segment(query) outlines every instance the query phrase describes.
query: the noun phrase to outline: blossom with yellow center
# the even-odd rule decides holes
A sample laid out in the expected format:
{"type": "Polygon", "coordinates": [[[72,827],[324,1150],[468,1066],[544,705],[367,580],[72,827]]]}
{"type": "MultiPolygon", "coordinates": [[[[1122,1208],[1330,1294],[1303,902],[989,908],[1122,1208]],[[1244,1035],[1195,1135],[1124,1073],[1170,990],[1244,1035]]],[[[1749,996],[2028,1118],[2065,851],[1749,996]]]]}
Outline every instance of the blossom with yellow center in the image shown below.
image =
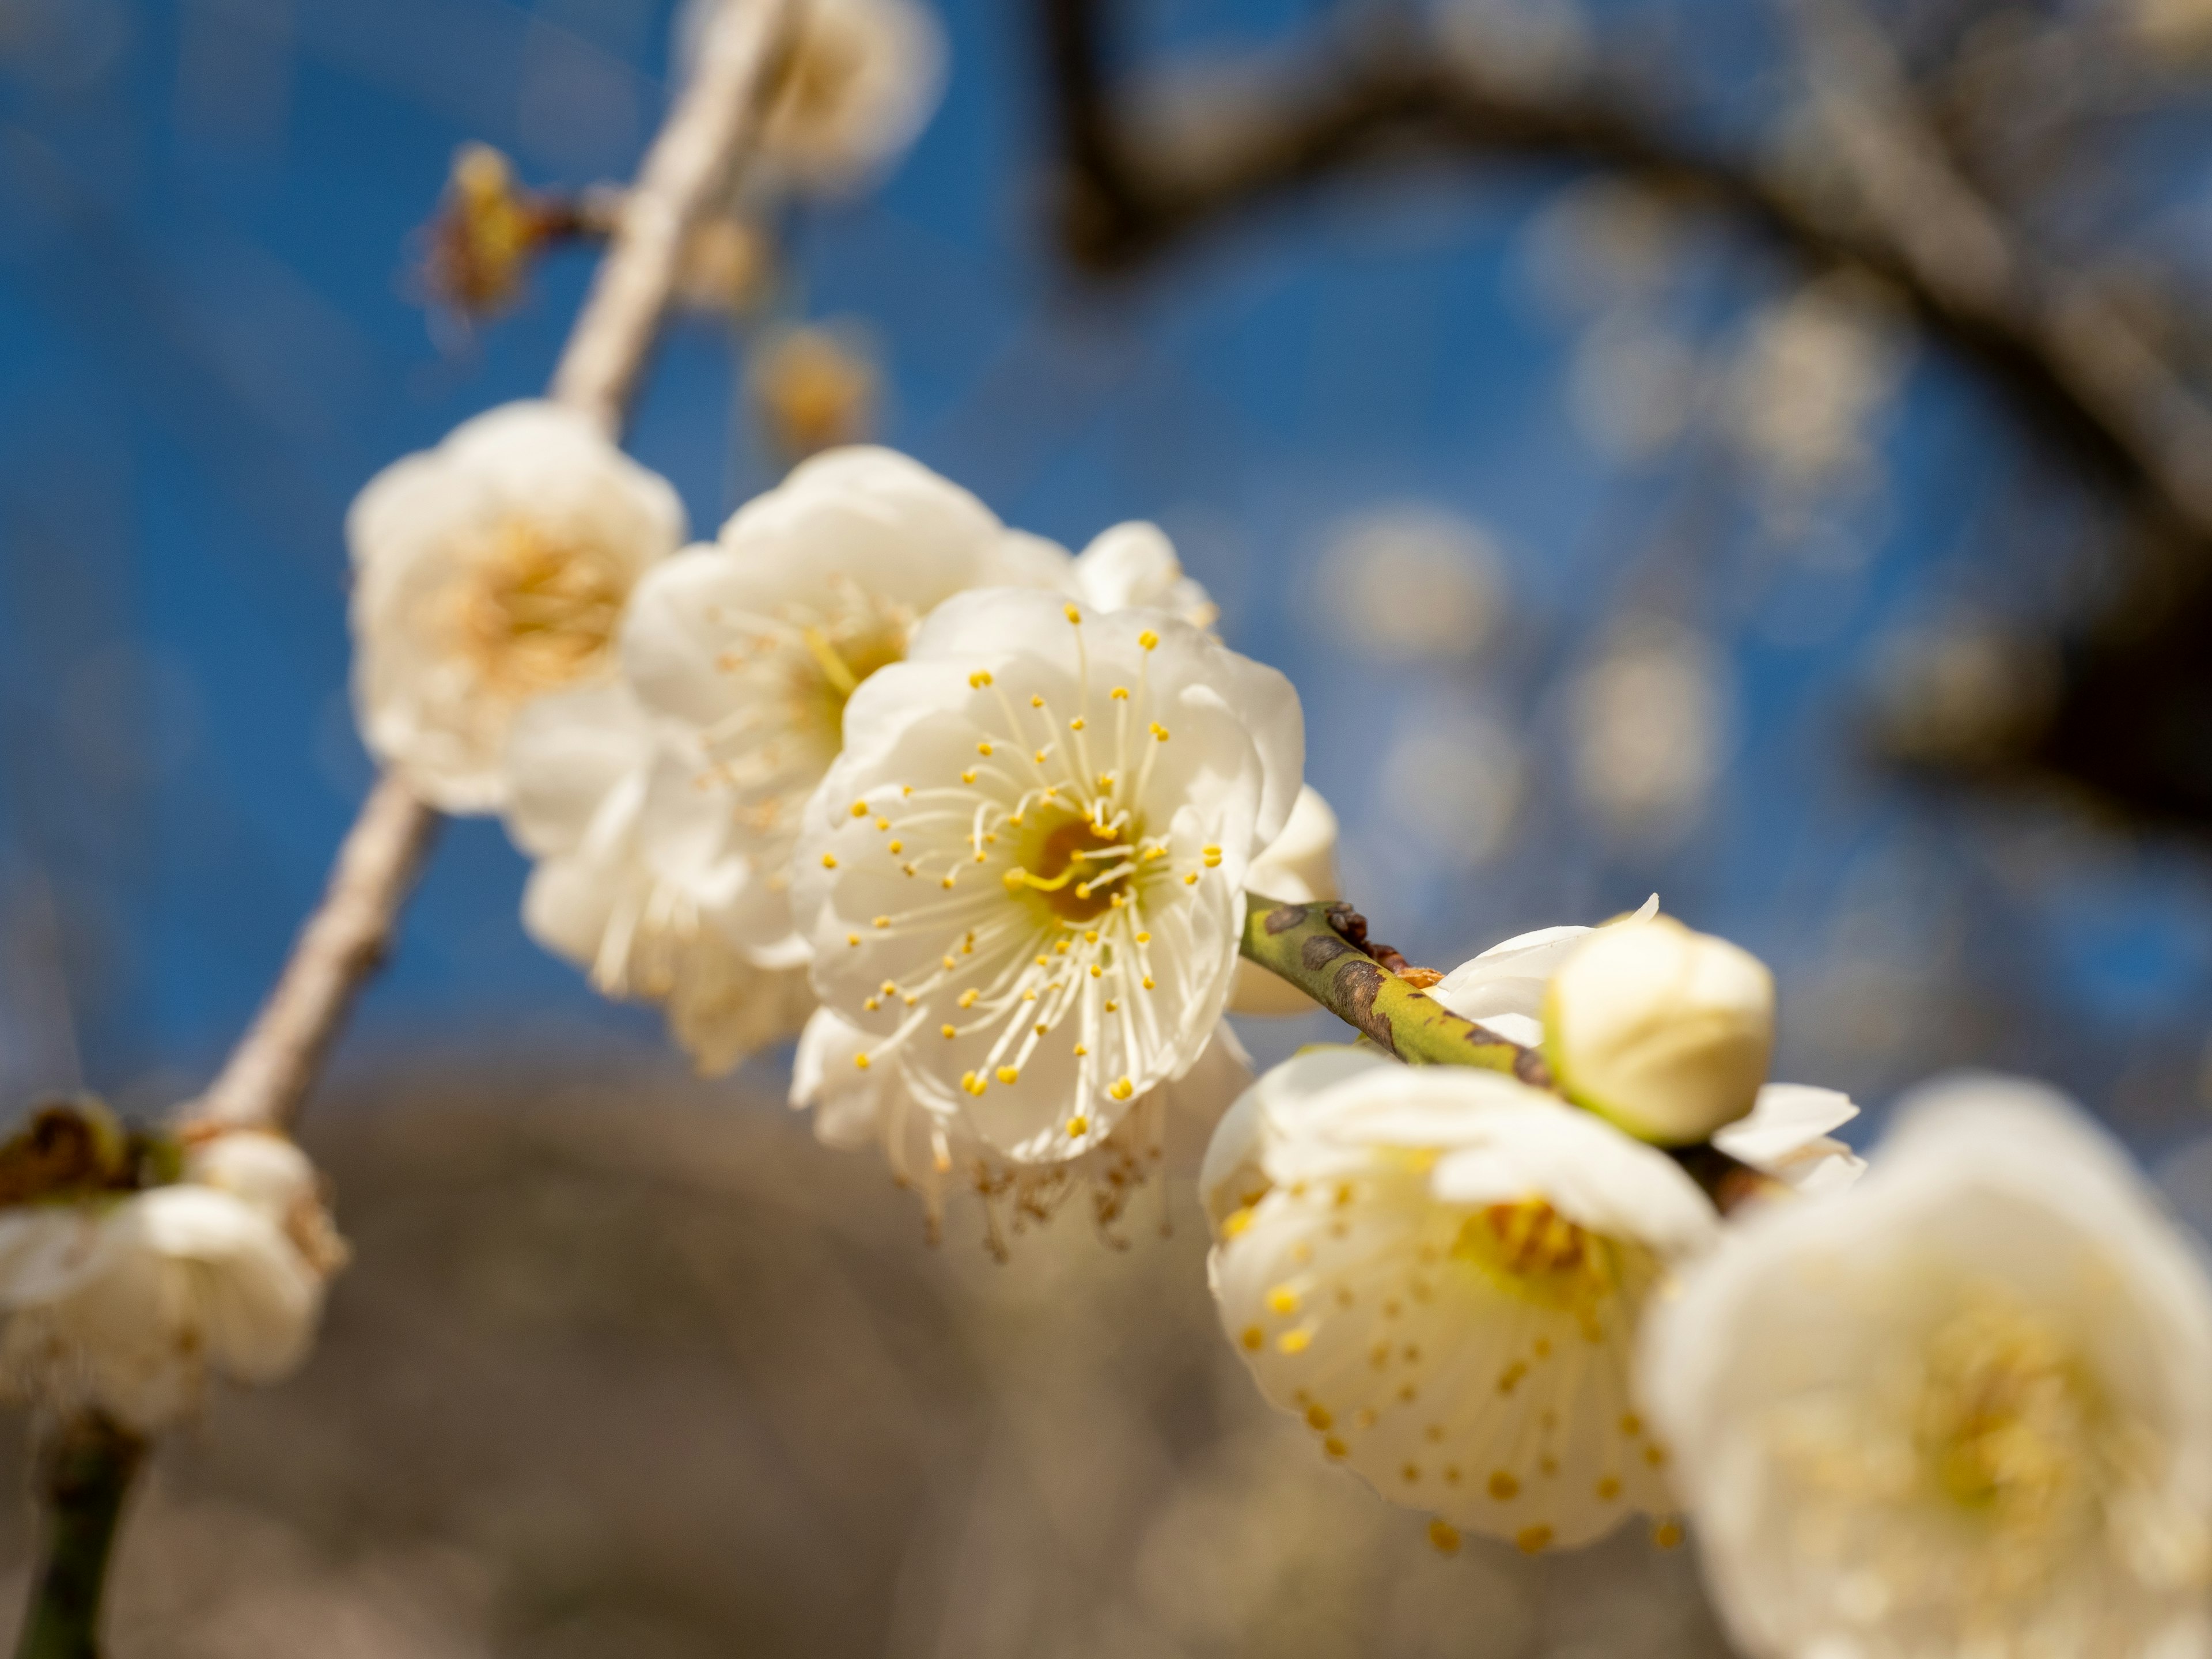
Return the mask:
{"type": "Polygon", "coordinates": [[[1214,1038],[1237,958],[1246,866],[1280,830],[1299,787],[1303,720],[1289,683],[1163,611],[1092,612],[1048,593],[1004,589],[960,595],[924,623],[905,662],[878,671],[846,708],[844,750],[806,811],[793,872],[795,904],[814,949],[813,983],[824,1005],[867,1035],[869,1065],[893,1064],[918,1104],[1005,1159],[1032,1164],[1061,1164],[1109,1138],[1141,1098],[1190,1072],[1214,1038]]]}
{"type": "MultiPolygon", "coordinates": [[[[717,544],[684,550],[641,583],[622,634],[625,674],[647,711],[679,737],[698,763],[647,805],[647,817],[683,823],[676,834],[721,871],[714,878],[732,891],[741,884],[765,904],[785,907],[801,806],[844,745],[847,702],[875,672],[905,658],[915,631],[933,609],[957,593],[991,586],[1044,588],[1089,602],[1101,564],[1091,549],[1077,559],[1048,540],[1008,530],[974,496],[909,458],[865,446],[830,451],[795,468],[781,484],[746,505],[725,526],[717,544]]],[[[756,914],[757,949],[805,959],[785,908],[781,918],[756,914]]],[[[1151,571],[1157,586],[1190,586],[1162,538],[1165,569],[1151,571]]],[[[1151,526],[1122,526],[1098,538],[1101,544],[1151,526]]],[[[889,848],[888,836],[875,855],[915,862],[889,848]]]]}
{"type": "Polygon", "coordinates": [[[2202,1652],[2212,1548],[2212,1282],[2117,1146],[2059,1097],[2033,1084],[1981,1076],[1935,1085],[1909,1101],[1856,1188],[1824,1203],[1761,1206],[1731,1248],[1686,1275],[1682,1292],[1652,1319],[1640,1372],[1652,1413],[1680,1454],[1679,1475],[1717,1606],[1744,1651],[1759,1656],[1845,1653],[1872,1658],[2202,1652]]]}
{"type": "Polygon", "coordinates": [[[1511,1540],[1529,1552],[1587,1542],[1635,1514],[1670,1510],[1666,1448],[1644,1423],[1629,1376],[1638,1319],[1676,1261],[1709,1248],[1719,1233],[1712,1206],[1674,1161],[1551,1096],[1498,1074],[1457,1067],[1412,1068],[1357,1050],[1316,1050],[1272,1071],[1223,1121],[1200,1181],[1218,1233],[1209,1273],[1224,1330],[1271,1402],[1304,1419],[1326,1456],[1346,1463],[1391,1500],[1436,1514],[1435,1540],[1451,1548],[1463,1530],[1511,1540]]]}
{"type": "Polygon", "coordinates": [[[684,510],[667,483],[629,459],[581,416],[548,403],[510,404],[462,424],[440,446],[390,465],[360,492],[346,522],[356,578],[352,609],[356,708],[368,747],[431,805],[454,813],[495,811],[503,800],[502,752],[516,710],[545,693],[608,680],[615,672],[614,641],[634,585],[646,569],[677,550],[684,532],[684,510]]]}

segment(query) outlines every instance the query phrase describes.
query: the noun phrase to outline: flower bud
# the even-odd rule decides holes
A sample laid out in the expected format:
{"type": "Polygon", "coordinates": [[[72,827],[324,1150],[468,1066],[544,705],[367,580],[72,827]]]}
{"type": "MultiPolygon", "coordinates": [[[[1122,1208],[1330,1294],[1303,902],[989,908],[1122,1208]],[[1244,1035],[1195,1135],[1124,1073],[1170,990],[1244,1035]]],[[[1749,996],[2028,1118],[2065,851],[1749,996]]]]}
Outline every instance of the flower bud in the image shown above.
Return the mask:
{"type": "Polygon", "coordinates": [[[1650,921],[1595,930],[1559,968],[1546,993],[1543,1024],[1545,1055],[1566,1096],[1640,1139],[1662,1145],[1693,1145],[1750,1112],[1767,1071],[1772,1040],[1774,991],[1766,966],[1738,946],[1662,916],[1650,921]]]}

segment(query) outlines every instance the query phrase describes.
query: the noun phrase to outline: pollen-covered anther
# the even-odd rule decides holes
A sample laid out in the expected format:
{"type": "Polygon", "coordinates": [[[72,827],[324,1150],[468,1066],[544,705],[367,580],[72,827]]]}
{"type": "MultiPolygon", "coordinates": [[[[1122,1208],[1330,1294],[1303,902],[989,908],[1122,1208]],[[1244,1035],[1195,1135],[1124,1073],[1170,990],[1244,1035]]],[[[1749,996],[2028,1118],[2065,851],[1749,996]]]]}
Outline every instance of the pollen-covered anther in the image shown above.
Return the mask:
{"type": "Polygon", "coordinates": [[[1126,1075],[1115,1081],[1109,1091],[1109,1096],[1117,1100],[1127,1100],[1133,1095],[1134,1088],[1132,1079],[1126,1075]]]}
{"type": "Polygon", "coordinates": [[[1170,739],[1170,733],[1164,726],[1158,722],[1152,722],[1149,728],[1151,733],[1157,740],[1164,743],[1170,739]]]}
{"type": "Polygon", "coordinates": [[[1139,641],[1141,647],[1148,652],[1157,647],[1158,642],[1158,636],[1155,631],[1148,629],[1139,632],[1139,641]]]}
{"type": "Polygon", "coordinates": [[[837,867],[838,861],[833,854],[824,853],[822,860],[823,866],[826,869],[834,869],[837,867]]]}
{"type": "Polygon", "coordinates": [[[850,808],[851,816],[856,818],[866,818],[869,813],[869,808],[866,800],[854,800],[850,808]]]}
{"type": "Polygon", "coordinates": [[[1216,845],[1208,845],[1200,849],[1205,866],[1208,868],[1217,868],[1222,861],[1223,849],[1216,845]]]}
{"type": "Polygon", "coordinates": [[[858,1069],[866,1070],[871,1066],[871,1057],[866,1052],[860,1052],[854,1054],[854,1064],[858,1069]]]}
{"type": "Polygon", "coordinates": [[[1018,1068],[1012,1066],[1002,1066],[997,1068],[996,1076],[999,1082],[1010,1086],[1018,1082],[1019,1075],[1018,1068]]]}
{"type": "Polygon", "coordinates": [[[1072,1137],[1079,1137],[1086,1133],[1089,1127],[1088,1119],[1080,1113],[1069,1117],[1066,1127],[1067,1133],[1072,1137]]]}
{"type": "Polygon", "coordinates": [[[990,686],[993,683],[993,676],[988,670],[978,670],[969,675],[969,683],[972,690],[990,686]]]}

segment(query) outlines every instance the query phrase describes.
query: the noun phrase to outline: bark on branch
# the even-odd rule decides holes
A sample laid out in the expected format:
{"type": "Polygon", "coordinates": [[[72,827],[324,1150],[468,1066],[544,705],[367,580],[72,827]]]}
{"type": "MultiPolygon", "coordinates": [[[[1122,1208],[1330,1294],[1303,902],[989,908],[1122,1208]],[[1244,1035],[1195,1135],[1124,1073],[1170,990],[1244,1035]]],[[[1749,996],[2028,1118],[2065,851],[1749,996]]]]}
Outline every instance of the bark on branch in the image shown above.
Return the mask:
{"type": "MultiPolygon", "coordinates": [[[[624,204],[555,375],[550,395],[617,433],[674,286],[684,237],[714,191],[725,183],[757,132],[769,82],[780,71],[795,0],[729,0],[709,33],[698,65],[655,139],[624,204]]],[[[290,1129],[362,987],[384,957],[434,831],[434,815],[390,775],[377,783],[341,848],[325,896],[307,921],[266,1003],[209,1089],[187,1113],[195,1123],[290,1129]]]]}

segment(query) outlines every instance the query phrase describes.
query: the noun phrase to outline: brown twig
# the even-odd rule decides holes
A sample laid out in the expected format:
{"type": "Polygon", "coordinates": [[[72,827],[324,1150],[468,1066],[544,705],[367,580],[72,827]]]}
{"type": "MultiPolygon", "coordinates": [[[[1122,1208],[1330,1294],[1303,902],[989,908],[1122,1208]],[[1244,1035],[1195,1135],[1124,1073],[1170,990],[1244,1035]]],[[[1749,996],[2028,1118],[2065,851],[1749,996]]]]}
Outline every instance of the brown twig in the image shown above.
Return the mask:
{"type": "MultiPolygon", "coordinates": [[[[551,396],[617,433],[676,279],[683,238],[715,190],[725,183],[755,132],[765,85],[779,68],[794,0],[730,0],[710,32],[696,70],[660,130],[624,200],[605,256],[553,379],[551,396]]],[[[308,920],[261,1012],[204,1096],[186,1110],[191,1124],[287,1129],[293,1124],[360,988],[385,955],[434,833],[435,815],[389,775],[375,786],[340,849],[325,896],[308,920]]]]}

